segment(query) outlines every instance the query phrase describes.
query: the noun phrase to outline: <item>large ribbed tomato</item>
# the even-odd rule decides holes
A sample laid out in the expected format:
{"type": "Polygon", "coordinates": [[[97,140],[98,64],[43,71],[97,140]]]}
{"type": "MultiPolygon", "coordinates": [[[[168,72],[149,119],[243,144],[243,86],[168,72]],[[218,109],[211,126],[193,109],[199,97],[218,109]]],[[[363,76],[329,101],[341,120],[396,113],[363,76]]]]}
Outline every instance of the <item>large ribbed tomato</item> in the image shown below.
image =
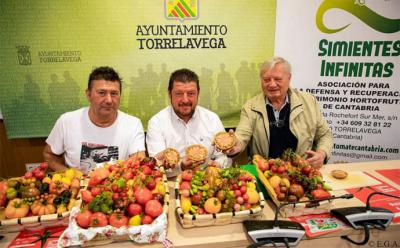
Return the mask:
{"type": "Polygon", "coordinates": [[[88,228],[90,226],[92,213],[88,210],[84,210],[83,212],[79,213],[76,217],[76,221],[78,225],[82,228],[88,228]]]}
{"type": "Polygon", "coordinates": [[[127,226],[128,222],[128,218],[121,213],[114,213],[110,215],[109,221],[110,225],[115,227],[118,228],[123,226],[127,226]]]}
{"type": "Polygon", "coordinates": [[[108,223],[107,216],[101,212],[97,212],[93,214],[92,214],[90,218],[90,226],[93,227],[102,227],[107,225],[108,223]]]}
{"type": "Polygon", "coordinates": [[[158,200],[151,200],[147,202],[145,206],[145,213],[153,218],[155,218],[162,214],[163,208],[161,204],[158,200]]]}

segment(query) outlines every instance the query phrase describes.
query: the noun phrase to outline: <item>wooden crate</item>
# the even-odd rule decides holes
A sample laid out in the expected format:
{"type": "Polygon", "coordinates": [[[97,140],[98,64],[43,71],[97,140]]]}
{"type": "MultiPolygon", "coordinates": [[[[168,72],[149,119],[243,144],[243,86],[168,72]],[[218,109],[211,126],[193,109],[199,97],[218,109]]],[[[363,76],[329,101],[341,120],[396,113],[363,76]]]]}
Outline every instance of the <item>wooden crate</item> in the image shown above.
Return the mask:
{"type": "MultiPolygon", "coordinates": [[[[22,218],[6,219],[2,219],[0,222],[0,233],[18,232],[25,229],[28,230],[33,230],[42,228],[46,227],[57,226],[68,226],[69,220],[70,210],[60,214],[53,214],[38,216],[31,216],[22,218]]],[[[78,197],[73,205],[79,207],[81,204],[80,191],[78,197]]],[[[0,212],[4,211],[6,209],[0,209],[0,212]]]]}
{"type": "Polygon", "coordinates": [[[181,176],[179,175],[176,180],[175,187],[176,213],[179,220],[183,228],[188,228],[206,226],[220,225],[224,225],[243,222],[244,220],[255,219],[260,219],[263,214],[263,209],[265,205],[265,200],[263,194],[257,189],[259,193],[260,199],[260,204],[255,208],[249,210],[228,212],[213,214],[201,214],[196,215],[188,214],[184,214],[181,207],[180,198],[179,186],[181,181],[181,176]]]}
{"type": "MultiPolygon", "coordinates": [[[[281,208],[280,211],[281,216],[286,217],[291,217],[312,214],[314,214],[329,213],[331,208],[331,203],[329,202],[322,202],[316,207],[310,207],[305,203],[300,203],[288,205],[281,208]]],[[[276,206],[278,207],[282,204],[281,203],[277,198],[277,193],[276,195],[275,191],[261,170],[260,171],[258,167],[257,168],[258,177],[265,187],[269,195],[276,206]]]]}
{"type": "MultiPolygon", "coordinates": [[[[149,225],[145,225],[134,227],[124,228],[126,227],[116,228],[109,225],[105,227],[99,227],[87,229],[83,229],[76,224],[75,217],[79,212],[79,210],[74,209],[72,214],[70,217],[70,222],[68,227],[64,233],[61,236],[58,243],[58,247],[65,247],[74,246],[78,245],[83,247],[88,246],[106,245],[111,243],[131,240],[140,243],[151,243],[149,242],[141,242],[141,232],[132,234],[132,230],[137,229],[145,228],[149,228],[153,223],[149,225]],[[94,233],[93,237],[90,239],[82,239],[83,235],[88,234],[89,232],[91,236],[94,233]],[[72,236],[72,238],[66,238],[72,236]]],[[[156,219],[165,217],[165,223],[167,223],[168,210],[170,198],[168,188],[168,183],[164,168],[160,166],[160,171],[164,174],[162,179],[166,192],[164,197],[163,214],[156,219]]],[[[167,229],[167,224],[166,224],[163,231],[166,233],[167,229]]],[[[158,240],[151,240],[151,242],[155,242],[158,240]]]]}

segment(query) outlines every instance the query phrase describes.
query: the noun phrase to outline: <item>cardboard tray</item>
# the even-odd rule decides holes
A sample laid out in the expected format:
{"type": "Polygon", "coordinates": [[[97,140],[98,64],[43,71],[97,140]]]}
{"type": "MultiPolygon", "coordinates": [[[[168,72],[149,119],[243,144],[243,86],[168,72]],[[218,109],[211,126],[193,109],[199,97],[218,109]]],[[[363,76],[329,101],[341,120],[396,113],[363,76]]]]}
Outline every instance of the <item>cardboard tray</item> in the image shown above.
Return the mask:
{"type": "MultiPolygon", "coordinates": [[[[182,208],[181,208],[179,187],[181,180],[181,175],[179,175],[176,180],[175,186],[176,214],[183,228],[188,228],[206,226],[221,225],[225,225],[233,223],[239,223],[245,220],[261,218],[263,214],[263,209],[265,206],[265,200],[263,195],[257,187],[260,198],[260,205],[257,207],[249,210],[228,212],[213,214],[204,214],[200,215],[184,214],[182,208]]],[[[258,184],[255,182],[256,186],[258,184]]]]}
{"type": "MultiPolygon", "coordinates": [[[[286,218],[289,217],[299,216],[313,214],[329,213],[331,208],[331,204],[332,203],[324,201],[326,202],[321,202],[319,206],[315,207],[309,207],[304,203],[298,203],[290,205],[285,206],[280,209],[280,212],[281,216],[286,218]]],[[[264,175],[262,171],[257,167],[258,178],[259,178],[262,183],[265,187],[269,195],[276,206],[279,207],[282,203],[277,199],[277,195],[267,179],[264,175]]]]}

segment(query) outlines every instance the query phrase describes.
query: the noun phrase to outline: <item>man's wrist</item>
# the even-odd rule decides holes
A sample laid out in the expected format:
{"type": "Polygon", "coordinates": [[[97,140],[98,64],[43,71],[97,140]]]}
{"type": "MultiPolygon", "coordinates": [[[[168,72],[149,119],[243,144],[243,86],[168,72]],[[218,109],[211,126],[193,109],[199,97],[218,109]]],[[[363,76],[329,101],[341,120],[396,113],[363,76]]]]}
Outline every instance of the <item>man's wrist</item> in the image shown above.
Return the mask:
{"type": "Polygon", "coordinates": [[[240,152],[236,152],[236,153],[231,154],[227,154],[225,155],[229,158],[233,158],[239,155],[240,152]]]}

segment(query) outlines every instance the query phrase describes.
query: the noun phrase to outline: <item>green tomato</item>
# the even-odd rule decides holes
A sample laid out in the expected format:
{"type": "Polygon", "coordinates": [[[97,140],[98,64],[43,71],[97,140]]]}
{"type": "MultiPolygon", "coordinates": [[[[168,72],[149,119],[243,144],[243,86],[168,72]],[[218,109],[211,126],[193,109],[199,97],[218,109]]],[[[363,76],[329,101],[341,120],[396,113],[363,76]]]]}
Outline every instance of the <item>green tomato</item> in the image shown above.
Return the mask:
{"type": "Polygon", "coordinates": [[[111,209],[105,204],[101,204],[100,206],[101,212],[103,212],[105,214],[109,214],[111,209]]]}
{"type": "Polygon", "coordinates": [[[11,200],[17,197],[17,193],[19,193],[15,190],[17,189],[12,188],[8,188],[6,192],[6,195],[7,199],[11,200]]]}

